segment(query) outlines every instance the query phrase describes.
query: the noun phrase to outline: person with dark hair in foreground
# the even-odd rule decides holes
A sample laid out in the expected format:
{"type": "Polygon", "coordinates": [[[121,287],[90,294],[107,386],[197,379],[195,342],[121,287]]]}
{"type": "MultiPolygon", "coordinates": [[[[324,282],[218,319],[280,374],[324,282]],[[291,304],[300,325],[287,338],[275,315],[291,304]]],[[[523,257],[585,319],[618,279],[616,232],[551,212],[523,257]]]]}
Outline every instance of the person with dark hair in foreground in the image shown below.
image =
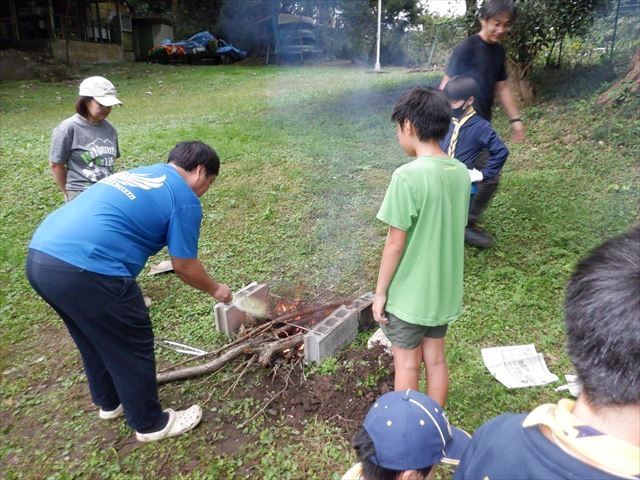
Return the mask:
{"type": "Polygon", "coordinates": [[[420,392],[412,390],[392,392],[382,395],[370,409],[364,421],[363,427],[359,430],[352,441],[359,463],[355,465],[343,476],[341,480],[421,480],[432,477],[433,467],[439,463],[457,465],[469,441],[469,434],[460,429],[450,426],[444,411],[437,402],[420,392]]]}
{"type": "Polygon", "coordinates": [[[54,180],[63,194],[66,202],[70,201],[98,181],[113,173],[115,161],[120,155],[117,131],[107,119],[113,106],[122,104],[116,96],[116,89],[110,81],[100,76],[93,76],[82,81],[79,87],[79,96],[76,102],[76,114],[64,120],[53,130],[49,158],[50,166],[54,180]]]}
{"type": "Polygon", "coordinates": [[[99,418],[110,421],[124,414],[139,441],[152,441],[175,436],[192,429],[200,422],[202,411],[197,404],[183,411],[162,410],[158,398],[154,352],[154,338],[148,310],[135,280],[148,258],[167,245],[174,270],[181,280],[223,302],[231,301],[232,295],[228,286],[218,282],[208,275],[197,257],[202,210],[199,198],[208,190],[219,172],[220,161],[215,151],[203,142],[179,142],[171,152],[168,164],[157,164],[117,173],[102,180],[85,192],[82,201],[70,202],[49,215],[36,230],[29,246],[26,268],[27,277],[33,288],[61,317],[81,354],[93,401],[99,408],[99,418]]]}
{"type": "Polygon", "coordinates": [[[426,369],[428,395],[444,407],[448,391],[449,379],[445,353],[445,340],[448,324],[458,319],[462,313],[464,242],[464,230],[467,220],[471,182],[465,166],[442,151],[439,143],[447,132],[451,119],[451,109],[448,99],[440,90],[424,87],[414,87],[403,94],[394,107],[391,119],[396,122],[398,142],[407,155],[416,158],[395,170],[377,217],[389,226],[381,261],[372,309],[374,318],[391,343],[395,369],[394,390],[417,389],[423,363],[426,369]]]}
{"type": "Polygon", "coordinates": [[[454,480],[583,479],[595,480],[640,479],[640,226],[626,234],[613,238],[595,249],[579,263],[566,289],[565,316],[568,353],[582,385],[577,401],[562,399],[556,404],[542,405],[527,415],[504,414],[487,422],[475,432],[454,476],[454,480]]]}
{"type": "Polygon", "coordinates": [[[478,93],[478,86],[473,78],[464,76],[455,76],[446,84],[444,91],[452,105],[452,123],[446,136],[441,142],[441,146],[450,156],[459,160],[467,166],[473,185],[467,228],[465,230],[465,243],[484,248],[489,247],[493,242],[492,237],[481,229],[478,224],[483,213],[498,188],[501,171],[509,155],[509,150],[489,122],[477,114],[473,106],[474,101],[478,93]]]}

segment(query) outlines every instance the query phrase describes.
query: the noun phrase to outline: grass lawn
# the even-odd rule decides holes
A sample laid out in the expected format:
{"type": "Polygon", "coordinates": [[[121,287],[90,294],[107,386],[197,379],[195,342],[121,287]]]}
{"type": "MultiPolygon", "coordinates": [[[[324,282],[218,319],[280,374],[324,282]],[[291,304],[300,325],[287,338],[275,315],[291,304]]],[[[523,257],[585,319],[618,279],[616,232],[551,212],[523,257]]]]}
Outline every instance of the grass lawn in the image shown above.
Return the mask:
{"type": "MultiPolygon", "coordinates": [[[[389,118],[394,100],[410,85],[438,82],[439,75],[413,74],[391,69],[387,75],[370,75],[357,68],[188,67],[130,64],[115,66],[84,67],[83,76],[102,74],[114,82],[125,107],[115,109],[109,118],[119,131],[122,156],[118,170],[165,161],[170,148],[180,140],[198,139],[213,145],[222,159],[221,175],[203,200],[204,214],[199,256],[215,277],[236,289],[255,279],[289,294],[313,297],[322,291],[354,296],[373,289],[386,229],[374,218],[393,170],[407,160],[395,142],[395,129],[389,118]]],[[[100,423],[91,404],[77,352],[56,315],[28,286],[23,267],[28,240],[40,221],[63,202],[48,171],[47,157],[52,127],[72,113],[78,82],[42,83],[36,81],[0,83],[0,172],[3,192],[0,247],[2,262],[1,345],[0,474],[5,478],[306,478],[338,478],[355,460],[341,423],[315,416],[291,426],[284,414],[266,411],[241,430],[222,428],[249,420],[265,401],[245,393],[261,388],[266,373],[256,366],[241,390],[228,391],[239,372],[231,366],[208,377],[162,386],[160,396],[164,407],[182,407],[200,401],[205,407],[205,422],[190,435],[154,444],[137,444],[124,422],[100,423]]],[[[447,408],[451,422],[472,431],[487,419],[505,411],[524,411],[561,396],[550,386],[509,391],[491,377],[482,364],[480,347],[532,343],[544,354],[551,371],[561,376],[572,371],[563,349],[562,299],[564,285],[576,261],[605,238],[625,230],[638,221],[640,137],[637,98],[619,106],[595,106],[595,94],[606,84],[584,84],[590,91],[561,95],[561,86],[536,106],[524,110],[528,140],[522,144],[510,144],[511,154],[504,171],[502,186],[484,218],[485,227],[498,239],[495,247],[485,251],[465,249],[465,315],[450,328],[447,344],[452,383],[447,408]]],[[[211,298],[182,284],[175,276],[148,277],[143,272],[138,283],[153,300],[151,312],[156,336],[206,347],[225,344],[225,338],[213,331],[211,298]]],[[[306,377],[349,370],[348,362],[329,361],[324,367],[307,368],[306,377]]],[[[178,356],[161,351],[156,353],[160,366],[179,360],[178,356]]],[[[504,115],[497,113],[496,128],[508,139],[504,115]]],[[[363,349],[363,334],[352,348],[363,349]]],[[[441,470],[437,477],[449,479],[450,471],[441,470]]],[[[167,258],[163,251],[152,262],[167,258]]]]}

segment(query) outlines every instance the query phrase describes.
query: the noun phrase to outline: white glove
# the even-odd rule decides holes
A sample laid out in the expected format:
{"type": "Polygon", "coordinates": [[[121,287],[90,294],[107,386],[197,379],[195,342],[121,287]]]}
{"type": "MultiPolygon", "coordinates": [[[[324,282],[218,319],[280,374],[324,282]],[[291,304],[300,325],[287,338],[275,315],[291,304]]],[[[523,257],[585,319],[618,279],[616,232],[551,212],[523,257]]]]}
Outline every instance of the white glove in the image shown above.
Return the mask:
{"type": "Polygon", "coordinates": [[[474,168],[475,169],[468,169],[468,173],[471,181],[472,183],[479,182],[483,180],[483,176],[482,172],[474,168]]]}

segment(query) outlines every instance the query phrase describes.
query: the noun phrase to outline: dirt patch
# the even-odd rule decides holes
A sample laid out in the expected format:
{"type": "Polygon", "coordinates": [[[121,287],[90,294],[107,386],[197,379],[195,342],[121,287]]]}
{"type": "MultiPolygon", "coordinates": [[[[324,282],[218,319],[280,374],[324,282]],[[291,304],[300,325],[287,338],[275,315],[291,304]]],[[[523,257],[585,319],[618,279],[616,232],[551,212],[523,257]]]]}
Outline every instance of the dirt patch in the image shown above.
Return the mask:
{"type": "MultiPolygon", "coordinates": [[[[213,446],[218,454],[233,455],[254,440],[251,435],[243,432],[244,427],[250,426],[253,419],[262,417],[267,424],[275,424],[283,420],[289,426],[302,432],[309,419],[316,417],[339,427],[348,442],[362,422],[372,403],[381,395],[393,390],[393,359],[381,345],[372,349],[348,348],[335,355],[335,370],[331,373],[314,373],[305,375],[301,366],[292,367],[286,363],[267,368],[256,366],[246,372],[237,386],[225,395],[215,400],[191,399],[202,404],[205,411],[202,424],[198,429],[206,432],[207,443],[213,446]],[[240,402],[250,398],[253,402],[251,413],[230,414],[227,401],[240,402]]],[[[221,387],[197,387],[198,394],[207,397],[208,390],[221,387]]],[[[172,384],[171,390],[175,391],[176,384],[172,384]]],[[[173,399],[165,397],[169,402],[173,399]]]]}
{"type": "MultiPolygon", "coordinates": [[[[287,416],[291,423],[297,423],[302,427],[307,419],[316,415],[323,420],[334,423],[342,428],[348,440],[361,424],[372,403],[381,395],[393,390],[393,360],[381,345],[370,350],[357,348],[350,348],[342,351],[336,357],[336,363],[340,367],[332,374],[317,374],[305,379],[301,375],[302,370],[297,370],[289,380],[290,386],[283,394],[274,401],[271,408],[287,416]]],[[[285,383],[281,375],[274,380],[274,389],[285,383]]]]}

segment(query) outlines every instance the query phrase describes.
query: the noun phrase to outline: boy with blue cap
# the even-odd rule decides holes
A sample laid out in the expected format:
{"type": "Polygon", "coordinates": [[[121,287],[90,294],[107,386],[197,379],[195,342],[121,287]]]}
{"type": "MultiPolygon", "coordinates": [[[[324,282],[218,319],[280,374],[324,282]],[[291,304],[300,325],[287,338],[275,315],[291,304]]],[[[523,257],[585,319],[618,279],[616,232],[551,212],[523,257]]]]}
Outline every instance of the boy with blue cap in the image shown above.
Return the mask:
{"type": "Polygon", "coordinates": [[[343,476],[341,480],[421,480],[428,477],[434,465],[441,463],[457,465],[469,441],[469,434],[455,427],[451,427],[444,411],[438,403],[423,393],[413,390],[388,392],[380,397],[368,412],[361,429],[351,442],[361,463],[355,465],[343,476]]]}

